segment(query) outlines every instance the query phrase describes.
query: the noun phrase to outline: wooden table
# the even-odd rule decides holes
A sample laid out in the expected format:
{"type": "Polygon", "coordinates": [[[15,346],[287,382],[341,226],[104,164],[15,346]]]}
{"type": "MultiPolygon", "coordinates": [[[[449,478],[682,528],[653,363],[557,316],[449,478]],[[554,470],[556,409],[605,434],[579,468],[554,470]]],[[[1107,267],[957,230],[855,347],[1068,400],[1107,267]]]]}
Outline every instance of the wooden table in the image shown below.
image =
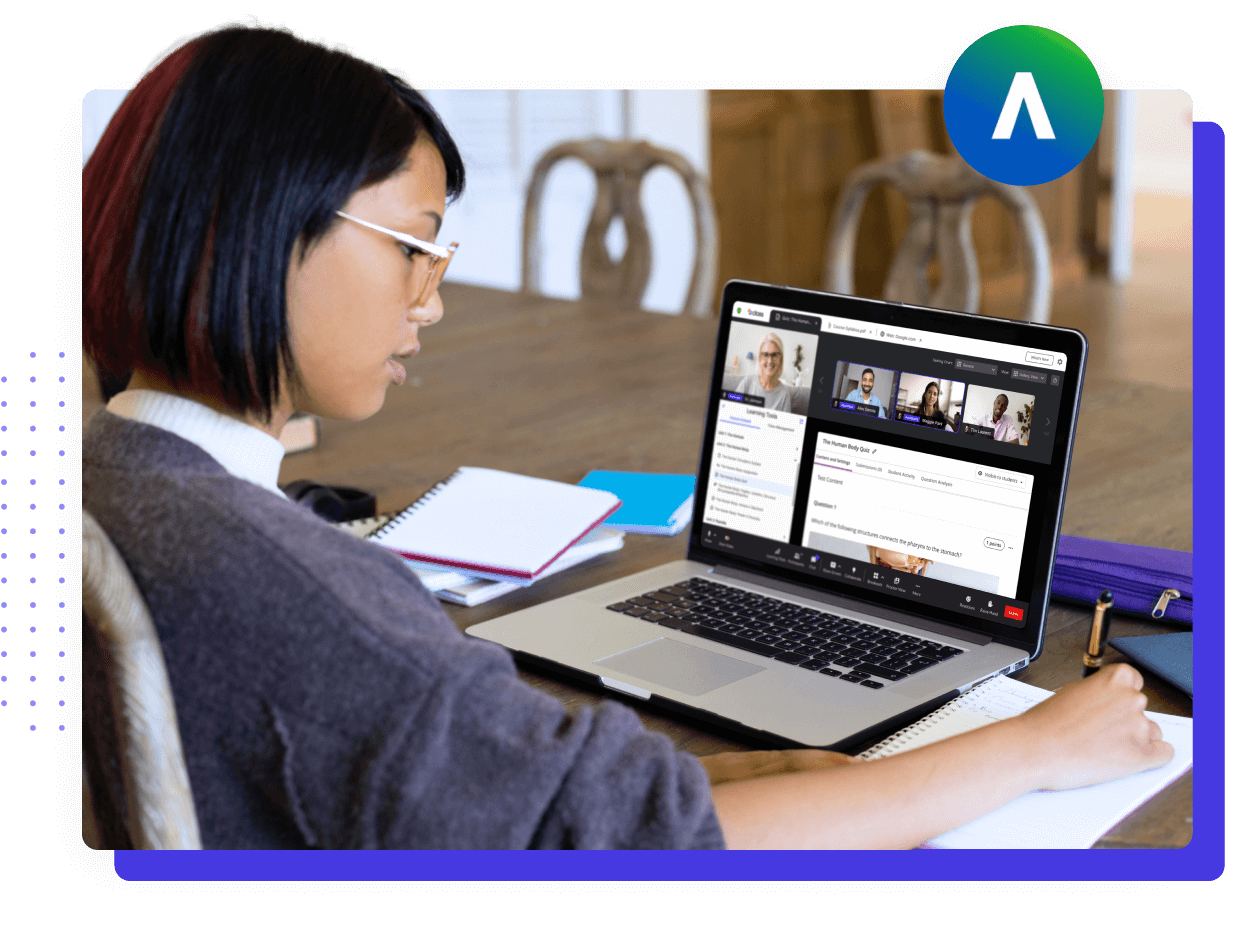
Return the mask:
{"type": "MultiPolygon", "coordinates": [[[[447,312],[441,324],[422,332],[423,354],[407,363],[408,382],[390,391],[382,412],[360,423],[326,421],[318,449],[286,458],[281,483],[302,477],[374,490],[381,511],[401,509],[460,465],[487,466],[573,483],[593,468],[688,473],[696,472],[717,323],[637,312],[448,283],[442,290],[447,312]]],[[[1191,396],[1150,386],[1111,382],[1086,385],[1063,532],[1184,550],[1191,550],[1191,396]],[[1156,418],[1130,417],[1132,409],[1157,409],[1156,418]]],[[[686,556],[686,535],[670,538],[627,535],[624,548],[477,608],[448,607],[458,628],[686,556]]],[[[1191,772],[1112,830],[1099,846],[1179,847],[1191,840],[1191,772]]],[[[1091,612],[1053,603],[1043,656],[1016,677],[1054,691],[1079,676],[1091,612]]],[[[625,698],[651,729],[668,734],[679,747],[698,755],[749,747],[684,720],[647,712],[625,698]]],[[[525,671],[522,678],[573,707],[621,697],[525,671]]],[[[1148,675],[1149,709],[1191,716],[1192,701],[1170,685],[1148,675]]],[[[1113,624],[1114,637],[1168,631],[1162,624],[1122,619],[1113,624]]]]}

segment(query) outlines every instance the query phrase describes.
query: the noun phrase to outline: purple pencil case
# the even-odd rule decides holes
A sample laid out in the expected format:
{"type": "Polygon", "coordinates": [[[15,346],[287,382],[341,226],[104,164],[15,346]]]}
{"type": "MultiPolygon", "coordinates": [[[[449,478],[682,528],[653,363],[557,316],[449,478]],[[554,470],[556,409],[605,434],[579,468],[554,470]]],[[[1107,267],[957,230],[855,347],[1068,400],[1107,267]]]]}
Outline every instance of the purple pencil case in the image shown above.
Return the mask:
{"type": "Polygon", "coordinates": [[[1050,595],[1055,599],[1092,606],[1102,590],[1111,590],[1114,599],[1113,610],[1149,618],[1192,625],[1192,553],[1062,535],[1059,540],[1050,595]]]}

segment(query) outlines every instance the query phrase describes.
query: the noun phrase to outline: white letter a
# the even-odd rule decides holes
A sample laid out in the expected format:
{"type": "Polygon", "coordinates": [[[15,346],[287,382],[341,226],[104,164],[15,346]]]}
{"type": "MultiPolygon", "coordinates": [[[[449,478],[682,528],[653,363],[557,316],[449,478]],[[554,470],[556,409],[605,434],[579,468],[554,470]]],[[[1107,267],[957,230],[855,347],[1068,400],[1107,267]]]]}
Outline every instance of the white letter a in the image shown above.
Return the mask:
{"type": "Polygon", "coordinates": [[[991,139],[1010,139],[1023,102],[1025,101],[1035,134],[1038,139],[1055,139],[1055,135],[1031,72],[1016,72],[991,139]]]}

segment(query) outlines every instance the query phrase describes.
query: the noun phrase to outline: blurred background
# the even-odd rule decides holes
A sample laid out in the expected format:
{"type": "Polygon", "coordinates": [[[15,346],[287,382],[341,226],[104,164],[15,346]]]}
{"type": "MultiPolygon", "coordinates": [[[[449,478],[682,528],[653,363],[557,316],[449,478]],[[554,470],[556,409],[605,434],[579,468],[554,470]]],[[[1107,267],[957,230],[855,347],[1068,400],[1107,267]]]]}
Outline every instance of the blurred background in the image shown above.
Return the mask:
{"type": "MultiPolygon", "coordinates": [[[[448,212],[441,238],[463,244],[446,280],[510,290],[520,287],[524,197],[537,158],[557,142],[580,138],[643,139],[680,153],[710,181],[718,231],[717,288],[731,276],[821,289],[829,227],[845,178],[860,164],[916,149],[953,155],[943,120],[942,91],[660,90],[428,90],[427,94],[451,130],[468,165],[468,191],[448,212]]],[[[1089,378],[1113,377],[1191,391],[1192,110],[1189,96],[1179,91],[1107,91],[1104,124],[1095,150],[1079,168],[1057,181],[1029,189],[1037,203],[1049,238],[1053,281],[1051,322],[1081,329],[1090,339],[1089,378]]],[[[686,293],[695,247],[690,205],[678,176],[659,167],[646,175],[642,201],[651,235],[652,273],[642,304],[648,310],[677,313],[686,293]]],[[[551,172],[542,204],[542,292],[553,296],[577,298],[580,247],[595,191],[594,177],[585,165],[569,159],[551,172]]],[[[1024,281],[1024,259],[1007,211],[989,197],[974,208],[973,233],[982,281],[981,313],[1019,317],[1024,281]]],[[[855,259],[855,292],[877,297],[909,217],[903,196],[884,186],[869,196],[860,222],[855,259]]],[[[125,91],[97,90],[84,99],[83,154],[85,162],[125,91]]],[[[623,226],[613,222],[607,245],[614,258],[624,249],[623,226]]]]}

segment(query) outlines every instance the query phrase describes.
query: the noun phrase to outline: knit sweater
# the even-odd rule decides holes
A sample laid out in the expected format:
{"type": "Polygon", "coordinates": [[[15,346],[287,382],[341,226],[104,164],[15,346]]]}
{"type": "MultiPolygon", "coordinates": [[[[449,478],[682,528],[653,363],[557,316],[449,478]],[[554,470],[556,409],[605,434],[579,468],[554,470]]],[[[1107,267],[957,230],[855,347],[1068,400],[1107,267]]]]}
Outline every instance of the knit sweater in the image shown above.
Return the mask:
{"type": "MultiPolygon", "coordinates": [[[[703,767],[616,703],[568,713],[561,703],[522,684],[505,649],[461,635],[399,557],[373,544],[355,539],[279,496],[232,475],[201,448],[167,431],[101,412],[89,424],[84,436],[84,504],[120,550],[151,610],[168,670],[203,845],[209,848],[561,848],[719,847],[723,841],[703,767]]],[[[84,634],[84,749],[95,806],[110,846],[128,845],[107,688],[93,636],[84,634]]]]}

